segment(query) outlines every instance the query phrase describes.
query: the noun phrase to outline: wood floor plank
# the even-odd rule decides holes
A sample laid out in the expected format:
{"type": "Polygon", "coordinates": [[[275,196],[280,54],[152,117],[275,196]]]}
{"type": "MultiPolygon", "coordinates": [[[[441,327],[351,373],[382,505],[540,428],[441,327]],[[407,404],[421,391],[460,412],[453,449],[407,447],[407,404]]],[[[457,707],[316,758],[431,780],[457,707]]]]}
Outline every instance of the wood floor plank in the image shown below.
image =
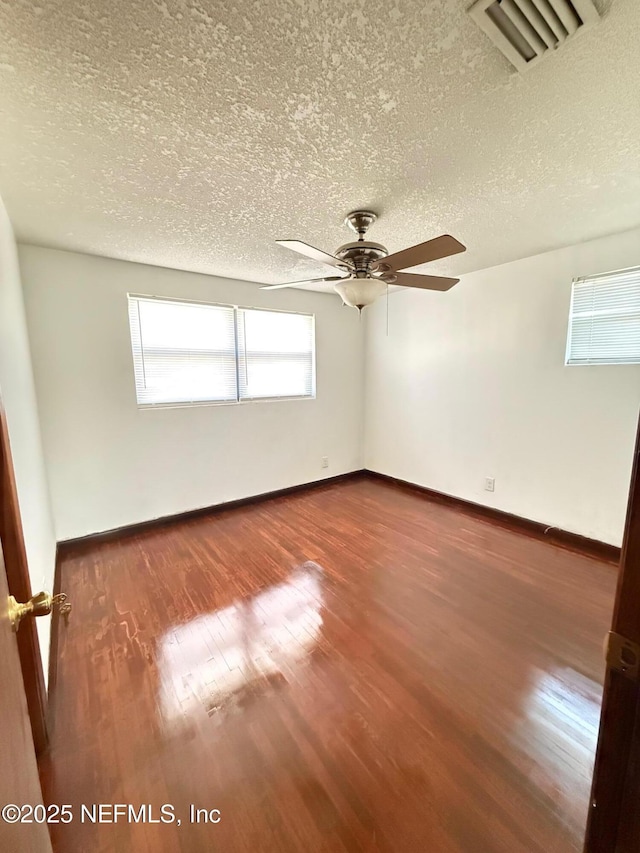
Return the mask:
{"type": "Polygon", "coordinates": [[[462,513],[380,481],[352,480],[150,530],[97,545],[78,546],[64,558],[61,581],[75,608],[67,630],[61,630],[51,750],[40,766],[48,802],[71,803],[77,819],[52,831],[57,853],[107,852],[194,853],[201,851],[436,851],[442,853],[565,853],[581,850],[598,723],[604,669],[601,645],[610,620],[616,576],[612,565],[462,513]],[[156,818],[162,804],[172,804],[182,824],[79,823],[80,803],[150,804],[156,818]],[[189,824],[189,805],[222,812],[218,825],[189,824]]]}

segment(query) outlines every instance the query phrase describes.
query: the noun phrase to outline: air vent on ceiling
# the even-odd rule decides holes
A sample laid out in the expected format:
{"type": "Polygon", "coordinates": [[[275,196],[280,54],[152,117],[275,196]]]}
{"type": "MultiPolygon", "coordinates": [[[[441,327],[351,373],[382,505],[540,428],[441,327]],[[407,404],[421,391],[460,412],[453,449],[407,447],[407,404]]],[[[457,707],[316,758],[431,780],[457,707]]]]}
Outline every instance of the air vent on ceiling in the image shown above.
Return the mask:
{"type": "Polygon", "coordinates": [[[557,49],[573,36],[600,20],[599,14],[592,0],[478,0],[467,12],[516,68],[521,71],[530,68],[551,51],[557,49]]]}

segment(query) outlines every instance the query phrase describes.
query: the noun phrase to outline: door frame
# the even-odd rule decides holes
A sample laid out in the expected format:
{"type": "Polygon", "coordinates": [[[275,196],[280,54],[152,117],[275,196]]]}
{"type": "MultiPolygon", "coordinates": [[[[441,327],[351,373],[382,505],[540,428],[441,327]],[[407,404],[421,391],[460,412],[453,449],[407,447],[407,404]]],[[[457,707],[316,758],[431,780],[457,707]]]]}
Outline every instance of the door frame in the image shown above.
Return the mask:
{"type": "MultiPolygon", "coordinates": [[[[0,397],[0,539],[2,543],[9,593],[22,602],[28,601],[32,595],[25,545],[5,410],[0,397]]],[[[36,755],[40,755],[48,747],[49,737],[47,721],[47,694],[38,637],[34,619],[25,619],[16,635],[28,709],[36,755]]]]}
{"type": "Polygon", "coordinates": [[[640,848],[640,704],[640,422],[639,418],[634,455],[624,535],[611,631],[605,647],[607,662],[601,717],[585,842],[584,853],[636,853],[640,848]],[[625,653],[619,647],[627,640],[625,653]]]}

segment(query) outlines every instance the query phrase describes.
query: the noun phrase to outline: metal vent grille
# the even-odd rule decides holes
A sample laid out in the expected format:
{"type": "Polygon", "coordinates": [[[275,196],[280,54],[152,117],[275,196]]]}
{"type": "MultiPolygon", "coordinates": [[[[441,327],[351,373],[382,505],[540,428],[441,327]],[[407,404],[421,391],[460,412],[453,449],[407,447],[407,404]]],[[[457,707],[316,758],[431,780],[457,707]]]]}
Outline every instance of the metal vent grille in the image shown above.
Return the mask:
{"type": "Polygon", "coordinates": [[[520,71],[530,68],[550,52],[558,48],[572,37],[600,20],[600,16],[592,0],[477,0],[468,12],[472,18],[516,68],[520,71]]]}

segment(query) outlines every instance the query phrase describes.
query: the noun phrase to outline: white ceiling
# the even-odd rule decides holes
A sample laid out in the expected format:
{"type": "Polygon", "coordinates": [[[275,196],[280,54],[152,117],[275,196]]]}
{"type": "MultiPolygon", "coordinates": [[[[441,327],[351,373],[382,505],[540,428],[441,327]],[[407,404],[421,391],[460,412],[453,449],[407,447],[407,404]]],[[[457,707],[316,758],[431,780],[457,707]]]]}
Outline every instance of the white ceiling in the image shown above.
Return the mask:
{"type": "Polygon", "coordinates": [[[514,73],[507,61],[464,13],[471,0],[127,0],[0,0],[0,187],[19,240],[236,278],[270,282],[294,280],[328,271],[273,244],[276,238],[298,238],[330,251],[353,236],[340,223],[350,209],[367,206],[381,214],[369,236],[394,251],[447,231],[468,245],[467,254],[431,266],[431,271],[460,273],[640,225],[640,1],[596,0],[604,20],[525,74],[514,73]]]}

